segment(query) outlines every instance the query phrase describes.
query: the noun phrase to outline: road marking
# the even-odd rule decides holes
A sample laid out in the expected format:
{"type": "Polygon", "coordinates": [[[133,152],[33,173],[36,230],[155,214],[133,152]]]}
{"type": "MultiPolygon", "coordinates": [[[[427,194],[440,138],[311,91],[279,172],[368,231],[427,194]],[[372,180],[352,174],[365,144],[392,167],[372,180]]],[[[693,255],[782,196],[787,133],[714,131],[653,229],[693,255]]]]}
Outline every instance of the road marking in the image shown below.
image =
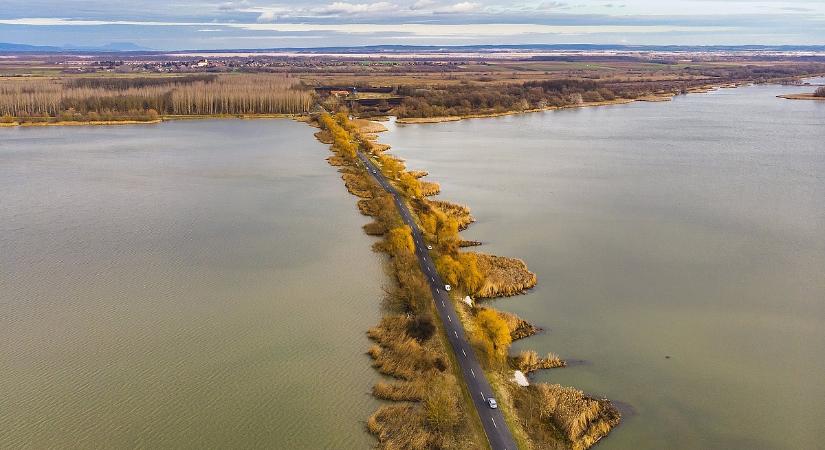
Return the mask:
{"type": "Polygon", "coordinates": [[[451,321],[452,323],[451,318],[448,314],[448,320],[450,323],[451,321]]]}
{"type": "Polygon", "coordinates": [[[439,292],[440,294],[440,292],[439,288],[436,288],[438,294],[439,292]]]}
{"type": "Polygon", "coordinates": [[[491,417],[491,420],[495,428],[497,428],[496,422],[495,422],[494,418],[491,417]]]}
{"type": "Polygon", "coordinates": [[[444,308],[445,306],[445,304],[443,300],[442,299],[441,303],[444,308]]]}
{"type": "MultiPolygon", "coordinates": [[[[481,397],[484,399],[486,399],[484,396],[483,392],[480,392],[481,397]]],[[[472,368],[471,371],[472,373],[472,368]]]]}
{"type": "Polygon", "coordinates": [[[462,347],[462,352],[465,357],[467,356],[465,351],[462,347]]]}
{"type": "Polygon", "coordinates": [[[434,277],[431,277],[431,279],[434,283],[434,277]]]}
{"type": "MultiPolygon", "coordinates": [[[[470,370],[473,377],[474,378],[475,378],[475,374],[472,368],[470,370]]],[[[482,394],[482,398],[484,398],[484,395],[482,391],[481,396],[482,394]]]]}
{"type": "Polygon", "coordinates": [[[456,337],[457,338],[458,338],[457,331],[454,330],[454,334],[456,337]]]}

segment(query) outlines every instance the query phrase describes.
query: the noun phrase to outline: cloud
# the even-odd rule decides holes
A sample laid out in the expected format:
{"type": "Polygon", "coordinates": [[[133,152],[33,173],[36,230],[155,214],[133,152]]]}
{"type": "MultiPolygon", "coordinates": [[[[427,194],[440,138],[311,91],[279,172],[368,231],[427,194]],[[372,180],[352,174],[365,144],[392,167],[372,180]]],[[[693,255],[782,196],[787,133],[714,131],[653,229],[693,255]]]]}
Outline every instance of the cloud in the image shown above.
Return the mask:
{"type": "Polygon", "coordinates": [[[249,0],[238,0],[234,1],[228,1],[221,4],[217,7],[221,11],[235,11],[240,9],[249,7],[250,5],[249,0]]]}
{"type": "Polygon", "coordinates": [[[417,1],[411,5],[409,9],[412,10],[416,11],[426,9],[436,3],[434,0],[419,0],[417,1]]]}
{"type": "Polygon", "coordinates": [[[221,27],[254,31],[285,32],[289,33],[322,31],[353,34],[390,33],[404,33],[423,36],[433,35],[440,36],[512,36],[530,34],[546,34],[569,35],[613,33],[626,33],[630,34],[645,33],[690,32],[719,32],[736,30],[736,27],[708,26],[645,25],[550,25],[530,23],[482,23],[478,24],[402,23],[386,24],[366,23],[246,23],[228,22],[151,22],[129,21],[98,21],[49,18],[23,18],[19,19],[0,19],[0,25],[59,26],[89,26],[122,25],[163,27],[177,27],[187,26],[196,27],[221,27]]]}
{"type": "Polygon", "coordinates": [[[345,2],[335,2],[325,6],[311,9],[311,12],[324,15],[351,15],[376,13],[397,10],[397,6],[391,3],[382,1],[374,3],[364,3],[356,4],[345,2]]]}
{"type": "Polygon", "coordinates": [[[277,17],[275,12],[270,10],[269,11],[265,11],[260,14],[257,19],[258,22],[274,22],[276,18],[277,17]]]}
{"type": "Polygon", "coordinates": [[[435,9],[435,12],[442,13],[467,13],[476,11],[480,9],[481,5],[478,3],[473,2],[465,1],[448,6],[435,9]]]}

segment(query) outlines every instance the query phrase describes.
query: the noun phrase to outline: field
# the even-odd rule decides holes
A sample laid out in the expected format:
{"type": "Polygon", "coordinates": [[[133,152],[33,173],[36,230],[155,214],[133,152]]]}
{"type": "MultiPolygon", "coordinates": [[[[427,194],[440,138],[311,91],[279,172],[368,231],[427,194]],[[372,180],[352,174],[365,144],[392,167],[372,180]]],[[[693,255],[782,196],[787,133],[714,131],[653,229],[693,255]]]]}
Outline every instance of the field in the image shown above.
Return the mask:
{"type": "Polygon", "coordinates": [[[506,59],[479,54],[381,59],[363,59],[341,56],[274,57],[268,56],[245,58],[227,56],[211,60],[206,68],[195,65],[197,58],[177,59],[167,55],[106,55],[99,60],[68,55],[46,56],[17,55],[0,58],[0,115],[3,122],[154,121],[159,116],[205,116],[272,114],[305,114],[316,104],[332,112],[345,108],[362,117],[392,114],[411,121],[418,119],[453,120],[466,117],[645,99],[660,99],[683,93],[699,91],[713,87],[765,82],[796,83],[801,77],[825,74],[825,59],[784,56],[738,56],[706,54],[664,54],[535,56],[506,59]]]}

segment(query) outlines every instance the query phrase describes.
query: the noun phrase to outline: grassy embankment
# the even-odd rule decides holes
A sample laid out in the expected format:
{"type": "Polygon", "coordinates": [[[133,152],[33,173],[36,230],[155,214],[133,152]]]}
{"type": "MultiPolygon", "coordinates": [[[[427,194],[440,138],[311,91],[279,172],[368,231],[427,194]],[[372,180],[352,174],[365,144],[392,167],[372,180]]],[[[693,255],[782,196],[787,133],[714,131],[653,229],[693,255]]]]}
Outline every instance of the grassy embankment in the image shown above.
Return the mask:
{"type": "MultiPolygon", "coordinates": [[[[407,171],[402,161],[383,152],[342,113],[334,117],[322,116],[319,120],[322,131],[316,134],[321,141],[332,144],[333,155],[327,159],[339,168],[348,191],[362,198],[358,203],[359,211],[376,219],[363,228],[369,234],[384,237],[375,248],[390,255],[389,266],[397,283],[388,293],[385,303],[387,314],[380,324],[368,332],[376,343],[369,352],[377,369],[396,380],[377,383],[373,392],[376,397],[397,402],[380,408],[369,420],[367,428],[378,437],[381,448],[477,448],[483,440],[469,397],[456,395],[464,388],[434,312],[431,297],[413,254],[414,249],[410,231],[400,220],[391,198],[356,164],[355,151],[359,148],[371,157],[382,172],[403,194],[427,240],[434,246],[433,256],[440,274],[446,282],[454,285],[454,299],[459,315],[496,391],[508,422],[522,448],[587,448],[610,431],[619,421],[618,411],[606,400],[590,398],[577,390],[556,385],[519,386],[511,381],[513,370],[531,371],[564,366],[564,362],[554,354],[542,359],[533,352],[524,352],[512,358],[508,353],[511,342],[538,332],[535,327],[514,315],[478,305],[469,306],[459,300],[466,294],[481,298],[518,294],[535,285],[536,278],[521,260],[463,251],[459,232],[474,221],[468,207],[426,198],[432,190],[418,178],[424,175],[407,171]],[[447,408],[460,413],[445,418],[447,408]],[[456,398],[464,398],[465,402],[454,403],[456,398]],[[453,399],[446,409],[447,396],[453,399]]],[[[371,132],[381,131],[371,124],[371,132]]]]}
{"type": "Polygon", "coordinates": [[[367,233],[383,237],[375,245],[375,249],[388,255],[388,268],[396,283],[387,290],[384,306],[385,314],[380,323],[367,332],[374,344],[367,353],[372,357],[374,367],[389,379],[377,383],[373,389],[373,396],[388,401],[367,420],[367,429],[377,437],[380,449],[422,449],[439,448],[450,449],[485,448],[485,438],[476,414],[458,378],[457,367],[439,329],[427,284],[415,258],[411,231],[402,221],[391,198],[365,171],[356,158],[356,150],[374,155],[375,147],[344,114],[333,117],[323,115],[317,120],[321,130],[315,135],[323,142],[331,144],[333,155],[328,158],[329,163],[338,167],[348,191],[359,197],[358,207],[363,214],[373,217],[374,221],[364,227],[367,233]]]}

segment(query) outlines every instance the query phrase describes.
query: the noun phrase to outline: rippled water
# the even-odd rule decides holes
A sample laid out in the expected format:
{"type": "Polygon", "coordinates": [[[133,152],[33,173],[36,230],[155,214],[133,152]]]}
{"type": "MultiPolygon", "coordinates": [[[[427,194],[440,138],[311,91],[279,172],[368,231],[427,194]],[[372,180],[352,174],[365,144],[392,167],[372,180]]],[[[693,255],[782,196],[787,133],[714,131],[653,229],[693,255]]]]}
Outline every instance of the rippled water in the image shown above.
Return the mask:
{"type": "Polygon", "coordinates": [[[363,332],[377,321],[383,276],[379,258],[370,252],[371,241],[359,228],[365,223],[335,171],[323,160],[329,153],[305,124],[287,121],[210,121],[166,123],[156,126],[0,129],[0,447],[147,448],[366,448],[373,443],[362,423],[376,405],[368,393],[376,377],[364,353],[369,344],[363,332]]]}
{"type": "Polygon", "coordinates": [[[394,126],[381,138],[414,169],[426,169],[442,186],[443,198],[469,205],[478,221],[463,235],[485,242],[482,251],[524,258],[539,278],[539,286],[528,295],[497,301],[497,306],[515,312],[545,328],[546,332],[514,346],[554,352],[583,363],[542,373],[538,379],[572,385],[623,403],[627,418],[599,449],[820,449],[825,428],[825,166],[825,102],[777,100],[776,94],[808,91],[812,88],[758,86],[680,97],[669,103],[640,103],[430,125],[394,126]]]}

